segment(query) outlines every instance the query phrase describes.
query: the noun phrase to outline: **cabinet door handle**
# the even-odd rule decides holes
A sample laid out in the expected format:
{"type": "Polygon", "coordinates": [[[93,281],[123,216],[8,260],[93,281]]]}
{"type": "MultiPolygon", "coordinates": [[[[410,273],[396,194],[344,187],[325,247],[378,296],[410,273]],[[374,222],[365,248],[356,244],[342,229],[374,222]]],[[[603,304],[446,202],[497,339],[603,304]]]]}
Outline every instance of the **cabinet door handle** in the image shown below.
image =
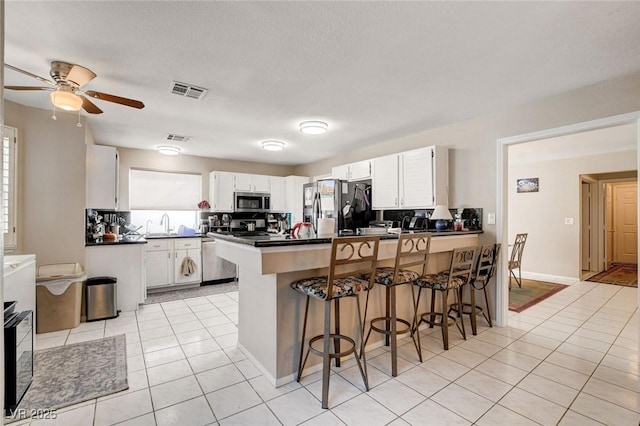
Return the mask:
{"type": "Polygon", "coordinates": [[[171,257],[170,252],[167,252],[168,256],[168,259],[172,258],[171,257]]]}
{"type": "Polygon", "coordinates": [[[189,247],[192,245],[190,244],[184,244],[185,247],[189,247]]]}
{"type": "Polygon", "coordinates": [[[396,205],[397,207],[398,203],[398,199],[397,196],[394,200],[394,205],[396,205]]]}
{"type": "Polygon", "coordinates": [[[401,205],[404,205],[404,198],[401,198],[401,205]]]}

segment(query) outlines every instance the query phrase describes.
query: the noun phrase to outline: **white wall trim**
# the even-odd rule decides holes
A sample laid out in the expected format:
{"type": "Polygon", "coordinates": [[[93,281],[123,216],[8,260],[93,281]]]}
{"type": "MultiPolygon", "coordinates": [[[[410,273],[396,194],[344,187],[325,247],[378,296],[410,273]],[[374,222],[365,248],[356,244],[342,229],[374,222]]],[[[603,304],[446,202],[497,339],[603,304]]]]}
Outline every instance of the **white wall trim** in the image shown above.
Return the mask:
{"type": "MultiPolygon", "coordinates": [[[[496,282],[496,309],[495,322],[497,326],[508,326],[509,313],[508,308],[508,264],[509,250],[507,250],[509,242],[508,237],[508,146],[523,143],[582,132],[617,126],[623,124],[636,123],[637,133],[638,160],[640,165],[640,111],[573,124],[534,132],[497,139],[497,177],[497,187],[496,236],[497,242],[502,244],[501,267],[498,271],[496,282]]],[[[640,292],[638,292],[638,306],[640,306],[640,292]]]]}
{"type": "Polygon", "coordinates": [[[531,272],[522,271],[522,278],[527,279],[547,282],[559,284],[570,285],[574,284],[580,281],[579,277],[572,277],[555,275],[531,272]]]}

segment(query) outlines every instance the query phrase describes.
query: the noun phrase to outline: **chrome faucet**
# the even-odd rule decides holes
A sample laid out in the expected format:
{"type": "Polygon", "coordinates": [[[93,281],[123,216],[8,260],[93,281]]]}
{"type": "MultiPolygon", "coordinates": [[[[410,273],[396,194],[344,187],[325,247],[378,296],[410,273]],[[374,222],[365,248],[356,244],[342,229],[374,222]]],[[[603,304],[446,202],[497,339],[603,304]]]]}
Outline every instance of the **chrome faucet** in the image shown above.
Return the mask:
{"type": "Polygon", "coordinates": [[[165,233],[168,234],[170,233],[170,221],[169,217],[167,213],[165,213],[161,218],[160,225],[163,225],[164,223],[165,229],[165,233]],[[166,218],[166,223],[165,221],[166,218]]]}
{"type": "Polygon", "coordinates": [[[154,223],[150,220],[147,220],[145,226],[146,230],[145,234],[149,235],[149,225],[151,225],[154,223]]]}

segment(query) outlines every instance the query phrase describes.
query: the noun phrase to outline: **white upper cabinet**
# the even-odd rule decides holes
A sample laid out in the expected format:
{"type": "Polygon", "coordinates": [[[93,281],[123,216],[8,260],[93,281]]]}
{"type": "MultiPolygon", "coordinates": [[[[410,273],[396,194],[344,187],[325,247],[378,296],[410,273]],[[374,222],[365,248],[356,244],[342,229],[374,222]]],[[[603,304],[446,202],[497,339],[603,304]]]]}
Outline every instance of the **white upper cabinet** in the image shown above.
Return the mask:
{"type": "Polygon", "coordinates": [[[291,225],[303,221],[303,185],[310,182],[310,178],[302,176],[287,176],[285,179],[286,202],[285,211],[291,213],[292,217],[292,221],[291,225]]]}
{"type": "Polygon", "coordinates": [[[115,147],[96,145],[86,145],[86,207],[96,209],[118,209],[118,155],[115,147]]]}
{"type": "Polygon", "coordinates": [[[270,185],[271,190],[270,194],[270,211],[280,213],[286,212],[286,204],[285,181],[285,177],[279,177],[273,176],[269,179],[271,180],[270,185]]]}
{"type": "Polygon", "coordinates": [[[235,190],[239,192],[270,192],[270,176],[262,175],[258,175],[239,173],[235,173],[235,190]]]}
{"type": "Polygon", "coordinates": [[[349,166],[350,165],[347,164],[338,166],[332,168],[332,178],[337,179],[344,180],[348,180],[349,178],[349,166]]]}
{"type": "Polygon", "coordinates": [[[357,162],[338,166],[332,168],[332,178],[350,181],[356,181],[363,180],[371,178],[371,160],[366,160],[357,162]]]}
{"type": "Polygon", "coordinates": [[[390,209],[399,208],[399,190],[398,186],[399,180],[399,159],[397,154],[376,158],[372,160],[372,209],[390,209]]]}
{"type": "Polygon", "coordinates": [[[214,171],[210,173],[210,190],[211,210],[214,212],[234,212],[234,195],[235,173],[221,172],[214,171]]]}
{"type": "Polygon", "coordinates": [[[439,204],[448,205],[448,149],[443,147],[432,146],[374,159],[372,167],[372,205],[374,209],[420,209],[431,208],[439,204]]]}

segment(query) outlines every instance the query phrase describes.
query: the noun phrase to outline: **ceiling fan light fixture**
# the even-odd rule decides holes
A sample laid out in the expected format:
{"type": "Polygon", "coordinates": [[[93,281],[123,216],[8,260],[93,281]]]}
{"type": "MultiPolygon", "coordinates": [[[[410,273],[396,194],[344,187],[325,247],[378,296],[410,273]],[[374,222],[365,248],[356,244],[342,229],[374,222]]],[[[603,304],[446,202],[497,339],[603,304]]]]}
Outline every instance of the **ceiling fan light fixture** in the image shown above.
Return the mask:
{"type": "Polygon", "coordinates": [[[281,151],[285,148],[285,143],[281,141],[273,140],[267,140],[261,142],[262,148],[269,151],[281,151]]]}
{"type": "Polygon", "coordinates": [[[54,106],[63,110],[68,111],[79,111],[83,104],[83,100],[78,96],[71,92],[58,90],[51,93],[51,101],[54,106]]]}
{"type": "Polygon", "coordinates": [[[172,146],[158,146],[157,149],[160,154],[167,155],[179,155],[181,151],[182,150],[178,147],[172,146]]]}
{"type": "Polygon", "coordinates": [[[300,131],[303,133],[313,135],[317,135],[325,133],[328,129],[328,123],[321,121],[305,121],[300,123],[300,131]]]}

